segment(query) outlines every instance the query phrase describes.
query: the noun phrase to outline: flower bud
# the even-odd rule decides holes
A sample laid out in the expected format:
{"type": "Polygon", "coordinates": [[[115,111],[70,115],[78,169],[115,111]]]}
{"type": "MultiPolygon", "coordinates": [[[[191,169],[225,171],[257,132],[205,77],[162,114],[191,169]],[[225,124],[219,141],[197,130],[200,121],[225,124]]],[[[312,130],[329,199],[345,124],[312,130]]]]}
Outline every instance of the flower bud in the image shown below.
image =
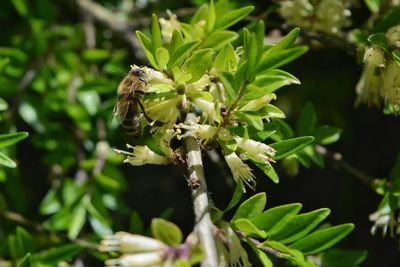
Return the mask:
{"type": "Polygon", "coordinates": [[[162,265],[164,258],[164,253],[158,252],[148,252],[146,253],[126,254],[120,257],[121,258],[107,260],[105,263],[107,267],[151,267],[149,266],[153,267],[162,266],[162,265]]]}
{"type": "Polygon", "coordinates": [[[180,28],[180,23],[177,19],[177,15],[173,13],[169,10],[167,10],[167,13],[169,17],[168,19],[162,18],[159,19],[159,21],[161,28],[161,34],[163,38],[166,42],[170,42],[170,41],[172,37],[174,29],[179,31],[181,27],[180,28]]]}
{"type": "Polygon", "coordinates": [[[167,246],[165,244],[158,240],[144,236],[131,234],[124,232],[118,232],[113,235],[109,236],[102,240],[99,248],[101,251],[110,252],[130,253],[143,252],[160,251],[164,250],[167,246]]]}

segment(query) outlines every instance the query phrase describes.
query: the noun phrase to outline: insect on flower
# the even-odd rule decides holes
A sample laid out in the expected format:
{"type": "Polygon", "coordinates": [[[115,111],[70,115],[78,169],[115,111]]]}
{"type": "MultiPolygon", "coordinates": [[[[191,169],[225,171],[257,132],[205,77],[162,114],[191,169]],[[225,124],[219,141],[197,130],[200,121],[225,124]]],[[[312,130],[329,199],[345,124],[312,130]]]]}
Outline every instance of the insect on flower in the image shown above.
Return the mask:
{"type": "Polygon", "coordinates": [[[118,118],[126,132],[130,136],[137,138],[141,136],[143,131],[143,116],[150,124],[152,121],[146,113],[144,106],[142,102],[144,96],[147,92],[147,78],[145,72],[141,68],[134,66],[130,71],[127,76],[125,76],[118,86],[117,93],[119,97],[113,111],[113,116],[118,118]]]}

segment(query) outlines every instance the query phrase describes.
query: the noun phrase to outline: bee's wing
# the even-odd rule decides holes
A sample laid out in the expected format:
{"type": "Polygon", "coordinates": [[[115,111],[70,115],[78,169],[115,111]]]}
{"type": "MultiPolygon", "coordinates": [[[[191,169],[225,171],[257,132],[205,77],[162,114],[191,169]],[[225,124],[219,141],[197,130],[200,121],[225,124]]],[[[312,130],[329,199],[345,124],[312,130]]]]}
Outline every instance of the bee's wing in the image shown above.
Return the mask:
{"type": "Polygon", "coordinates": [[[119,94],[119,99],[115,106],[114,105],[113,114],[113,118],[117,118],[120,123],[124,120],[126,116],[129,109],[129,105],[128,96],[127,94],[121,94],[120,96],[119,94]]]}

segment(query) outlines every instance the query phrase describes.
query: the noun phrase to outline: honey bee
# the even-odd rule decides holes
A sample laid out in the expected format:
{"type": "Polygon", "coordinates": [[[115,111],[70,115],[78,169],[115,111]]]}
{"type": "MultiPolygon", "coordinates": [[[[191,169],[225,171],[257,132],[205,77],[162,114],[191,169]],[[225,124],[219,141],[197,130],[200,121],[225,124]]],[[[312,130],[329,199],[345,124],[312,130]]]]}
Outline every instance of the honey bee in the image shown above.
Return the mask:
{"type": "Polygon", "coordinates": [[[118,97],[118,101],[115,106],[113,112],[113,116],[117,117],[121,123],[127,134],[135,138],[139,138],[142,134],[143,129],[142,120],[142,114],[149,123],[153,121],[147,116],[142,102],[143,98],[146,93],[147,85],[146,76],[144,72],[139,68],[133,68],[123,80],[119,83],[117,91],[118,97]]]}

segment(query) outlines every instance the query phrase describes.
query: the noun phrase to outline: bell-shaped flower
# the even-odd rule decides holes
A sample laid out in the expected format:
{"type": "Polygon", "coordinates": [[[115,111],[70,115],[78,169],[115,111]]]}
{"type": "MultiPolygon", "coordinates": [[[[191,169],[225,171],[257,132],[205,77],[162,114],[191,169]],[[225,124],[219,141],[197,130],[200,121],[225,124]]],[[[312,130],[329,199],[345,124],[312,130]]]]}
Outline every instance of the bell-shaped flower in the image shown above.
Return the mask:
{"type": "Polygon", "coordinates": [[[180,112],[178,108],[178,104],[180,103],[180,98],[181,97],[177,96],[175,97],[158,101],[152,101],[148,103],[146,103],[146,114],[156,122],[158,121],[162,123],[167,125],[171,125],[175,124],[180,112]]]}
{"type": "Polygon", "coordinates": [[[370,106],[379,106],[380,104],[379,96],[381,88],[382,88],[383,84],[382,76],[380,72],[376,73],[376,68],[366,65],[365,66],[360,79],[356,86],[356,90],[357,96],[356,104],[364,103],[370,106]]]}
{"type": "Polygon", "coordinates": [[[399,48],[400,48],[400,24],[389,29],[386,34],[386,37],[389,45],[392,46],[399,48]]]}
{"type": "Polygon", "coordinates": [[[219,123],[222,121],[222,118],[219,111],[220,109],[217,103],[212,102],[201,98],[195,98],[194,101],[195,104],[204,112],[206,117],[211,121],[219,123]]]}
{"type": "Polygon", "coordinates": [[[276,151],[272,148],[269,146],[265,144],[251,139],[247,139],[239,137],[234,138],[236,142],[238,147],[246,152],[258,160],[267,162],[268,161],[273,161],[272,159],[275,155],[276,151]]]}
{"type": "Polygon", "coordinates": [[[392,105],[396,107],[400,106],[400,67],[398,63],[393,60],[387,64],[387,66],[384,71],[383,74],[383,87],[381,91],[381,93],[385,101],[385,103],[392,105]]]}
{"type": "Polygon", "coordinates": [[[168,19],[162,18],[159,19],[159,21],[161,28],[161,34],[163,38],[166,42],[170,42],[170,41],[172,37],[174,29],[175,30],[180,31],[181,28],[180,23],[177,18],[177,15],[173,13],[169,10],[167,10],[167,13],[169,17],[168,19]]]}
{"type": "Polygon", "coordinates": [[[164,253],[157,251],[159,252],[150,252],[130,254],[125,254],[120,257],[121,258],[107,260],[105,263],[107,267],[153,267],[162,266],[165,257],[164,253]]]}
{"type": "Polygon", "coordinates": [[[164,251],[168,246],[156,239],[140,235],[136,235],[125,232],[118,232],[114,234],[106,237],[101,241],[100,245],[99,250],[107,252],[131,253],[146,252],[164,251]]]}
{"type": "Polygon", "coordinates": [[[114,150],[118,153],[127,155],[127,158],[123,162],[128,163],[135,166],[139,166],[147,164],[164,165],[168,163],[168,158],[164,156],[158,154],[153,151],[147,146],[146,145],[142,146],[132,146],[128,144],[127,145],[128,148],[133,149],[133,152],[129,152],[118,150],[114,150]]]}
{"type": "Polygon", "coordinates": [[[248,186],[252,189],[254,189],[256,184],[255,177],[252,171],[248,165],[243,162],[235,152],[230,153],[232,154],[224,155],[224,157],[232,173],[234,179],[237,183],[240,179],[241,180],[248,186]]]}

